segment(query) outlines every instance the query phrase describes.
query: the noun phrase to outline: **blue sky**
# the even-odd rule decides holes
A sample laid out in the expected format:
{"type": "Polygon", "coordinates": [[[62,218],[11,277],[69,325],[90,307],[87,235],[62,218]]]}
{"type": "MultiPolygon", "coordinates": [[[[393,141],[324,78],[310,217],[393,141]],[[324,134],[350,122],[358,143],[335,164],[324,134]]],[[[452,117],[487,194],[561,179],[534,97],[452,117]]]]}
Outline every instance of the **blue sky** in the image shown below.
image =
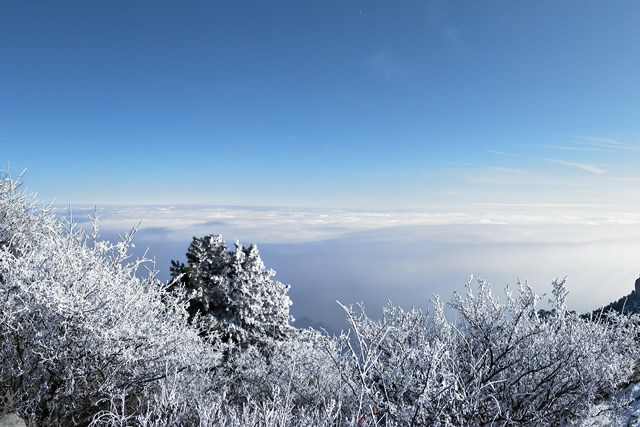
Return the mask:
{"type": "Polygon", "coordinates": [[[26,186],[46,200],[78,204],[199,204],[316,207],[359,209],[419,209],[435,205],[469,203],[524,204],[624,204],[637,198],[640,102],[639,4],[635,2],[567,1],[324,1],[295,1],[201,1],[3,2],[0,6],[0,139],[2,158],[15,173],[27,167],[26,186]]]}

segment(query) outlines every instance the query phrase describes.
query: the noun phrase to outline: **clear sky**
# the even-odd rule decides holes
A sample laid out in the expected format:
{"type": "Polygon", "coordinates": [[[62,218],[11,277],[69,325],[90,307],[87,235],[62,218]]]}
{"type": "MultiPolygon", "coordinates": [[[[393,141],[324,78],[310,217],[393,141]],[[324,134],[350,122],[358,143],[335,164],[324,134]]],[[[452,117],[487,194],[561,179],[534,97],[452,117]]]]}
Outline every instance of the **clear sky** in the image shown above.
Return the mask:
{"type": "Polygon", "coordinates": [[[526,203],[625,206],[640,199],[640,24],[640,3],[636,1],[305,1],[115,1],[5,1],[0,3],[0,161],[9,163],[14,174],[27,167],[26,186],[48,201],[55,197],[59,203],[256,205],[369,209],[419,209],[434,205],[470,203],[521,204],[526,203]]]}

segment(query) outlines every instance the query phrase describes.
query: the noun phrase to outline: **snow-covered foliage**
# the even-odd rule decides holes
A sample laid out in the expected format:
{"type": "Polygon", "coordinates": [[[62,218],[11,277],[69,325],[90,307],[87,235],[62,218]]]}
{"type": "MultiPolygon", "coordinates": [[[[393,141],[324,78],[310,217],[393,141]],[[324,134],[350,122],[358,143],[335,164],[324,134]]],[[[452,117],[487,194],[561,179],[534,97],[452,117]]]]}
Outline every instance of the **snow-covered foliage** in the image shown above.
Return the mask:
{"type": "Polygon", "coordinates": [[[424,314],[417,310],[405,311],[390,304],[385,310],[383,320],[371,320],[361,308],[357,315],[352,308],[345,308],[352,328],[342,338],[351,358],[346,368],[340,367],[358,400],[358,410],[373,423],[409,425],[504,425],[514,424],[557,425],[590,417],[593,404],[607,397],[629,378],[639,354],[635,340],[638,333],[637,318],[617,316],[605,323],[592,322],[566,310],[564,281],[553,282],[553,314],[542,320],[537,313],[538,298],[527,284],[520,284],[516,297],[507,289],[505,302],[501,303],[492,293],[489,285],[481,279],[475,295],[469,281],[465,297],[455,294],[451,305],[459,315],[453,323],[445,320],[441,303],[436,299],[432,313],[424,314]]]}
{"type": "Polygon", "coordinates": [[[221,235],[209,235],[201,238],[194,237],[187,251],[187,265],[173,261],[171,270],[174,278],[179,278],[187,291],[192,315],[200,315],[202,320],[208,323],[210,329],[221,335],[224,339],[244,344],[259,343],[268,338],[280,339],[286,337],[291,330],[289,323],[292,319],[288,312],[292,302],[286,294],[290,287],[272,279],[275,273],[272,269],[266,269],[255,243],[246,248],[236,241],[234,252],[228,249],[221,235]]]}
{"type": "Polygon", "coordinates": [[[449,304],[456,316],[445,318],[444,305],[435,297],[432,311],[404,310],[389,303],[381,320],[368,317],[362,308],[344,307],[351,328],[338,337],[290,327],[288,287],[271,279],[275,272],[265,269],[255,245],[228,250],[219,235],[193,240],[185,265],[173,263],[174,274],[183,281],[164,284],[155,279],[153,269],[144,277],[136,273],[144,263],[127,258],[133,232],[113,244],[99,240],[97,217],[88,235],[69,220],[60,220],[20,191],[17,182],[5,176],[0,179],[0,413],[15,411],[33,425],[245,426],[508,425],[578,425],[594,416],[609,420],[616,418],[601,414],[625,403],[625,394],[615,393],[628,381],[639,358],[637,317],[612,313],[604,320],[583,318],[567,310],[565,281],[552,283],[552,309],[542,315],[537,306],[539,298],[525,282],[513,294],[508,288],[501,302],[484,280],[474,287],[469,279],[466,295],[455,294],[449,304]]]}
{"type": "Polygon", "coordinates": [[[140,413],[127,415],[123,409],[126,403],[116,399],[112,402],[111,409],[97,414],[91,426],[135,426],[148,427],[171,426],[246,427],[275,427],[308,426],[320,427],[357,426],[357,418],[345,416],[338,401],[331,401],[322,409],[296,407],[291,395],[284,390],[275,387],[271,396],[260,400],[250,398],[242,405],[229,404],[227,396],[223,394],[212,397],[205,401],[198,400],[179,404],[166,396],[140,413]]]}
{"type": "Polygon", "coordinates": [[[69,222],[58,222],[46,207],[38,209],[32,200],[18,190],[16,182],[6,176],[0,184],[0,326],[0,411],[15,408],[23,416],[39,424],[61,424],[86,423],[102,408],[108,408],[112,396],[125,396],[132,404],[147,400],[164,381],[176,381],[185,399],[191,393],[204,388],[208,380],[198,366],[215,366],[220,358],[219,351],[199,336],[198,331],[188,325],[186,311],[179,295],[165,293],[163,284],[150,275],[140,280],[135,274],[142,261],[127,262],[127,252],[131,235],[125,235],[122,241],[113,245],[89,236],[69,222]],[[198,379],[197,387],[190,383],[198,379]]]}

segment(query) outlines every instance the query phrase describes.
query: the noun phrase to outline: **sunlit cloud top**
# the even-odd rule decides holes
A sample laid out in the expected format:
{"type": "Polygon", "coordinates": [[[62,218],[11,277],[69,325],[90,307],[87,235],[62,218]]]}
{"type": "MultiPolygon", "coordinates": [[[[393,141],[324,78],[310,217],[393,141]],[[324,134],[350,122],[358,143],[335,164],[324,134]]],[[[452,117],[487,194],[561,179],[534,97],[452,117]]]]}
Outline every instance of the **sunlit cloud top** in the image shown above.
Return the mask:
{"type": "MultiPolygon", "coordinates": [[[[319,210],[190,206],[145,207],[119,206],[98,207],[99,227],[109,232],[123,233],[134,227],[167,234],[167,239],[172,234],[183,239],[185,230],[195,236],[222,232],[230,238],[246,241],[274,242],[306,242],[344,237],[355,233],[386,229],[402,229],[422,226],[479,225],[530,226],[543,225],[569,225],[592,226],[621,225],[640,225],[640,218],[634,210],[619,210],[616,206],[561,204],[471,204],[458,206],[442,207],[428,211],[391,211],[319,210]]],[[[83,224],[89,223],[94,207],[71,206],[74,221],[83,224]]],[[[69,216],[68,207],[57,206],[56,211],[61,216],[69,216]]]]}

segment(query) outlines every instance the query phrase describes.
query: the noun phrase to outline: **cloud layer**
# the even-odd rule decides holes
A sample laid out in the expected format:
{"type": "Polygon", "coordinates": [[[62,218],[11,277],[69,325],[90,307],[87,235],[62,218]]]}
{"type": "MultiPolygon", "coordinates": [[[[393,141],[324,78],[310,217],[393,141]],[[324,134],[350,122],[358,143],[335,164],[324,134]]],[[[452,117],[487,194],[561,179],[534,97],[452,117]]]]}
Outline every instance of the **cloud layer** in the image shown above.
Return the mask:
{"type": "MultiPolygon", "coordinates": [[[[344,327],[343,316],[335,300],[348,304],[363,301],[376,314],[387,299],[406,307],[415,306],[427,308],[434,292],[447,301],[453,291],[463,292],[465,279],[471,274],[488,279],[498,291],[519,278],[529,281],[540,294],[550,291],[549,285],[554,278],[569,276],[570,307],[580,311],[593,309],[630,292],[640,269],[635,255],[640,251],[639,217],[630,211],[608,210],[606,206],[570,205],[477,205],[460,211],[453,207],[427,212],[370,212],[201,207],[108,207],[100,209],[102,237],[112,240],[143,220],[135,239],[137,256],[149,248],[149,255],[155,257],[160,279],[167,280],[170,259],[182,259],[192,237],[218,233],[231,241],[238,239],[243,243],[258,242],[265,264],[278,272],[277,279],[291,285],[292,313],[298,317],[307,316],[337,329],[344,327]]],[[[74,218],[82,220],[91,209],[74,208],[74,218]]]]}
{"type": "MultiPolygon", "coordinates": [[[[522,225],[556,224],[565,225],[579,225],[640,224],[640,219],[635,210],[612,205],[547,203],[541,204],[469,203],[418,211],[367,211],[234,207],[184,206],[150,206],[142,207],[120,206],[108,206],[97,209],[101,229],[110,232],[123,232],[139,224],[142,232],[162,235],[167,239],[183,238],[184,233],[198,235],[216,232],[230,234],[238,239],[268,243],[283,243],[315,241],[342,237],[355,233],[390,228],[420,226],[472,225],[481,224],[522,225]]],[[[76,222],[88,222],[94,207],[73,207],[73,215],[76,222]]],[[[61,215],[68,215],[68,207],[59,207],[55,210],[61,215]]]]}

